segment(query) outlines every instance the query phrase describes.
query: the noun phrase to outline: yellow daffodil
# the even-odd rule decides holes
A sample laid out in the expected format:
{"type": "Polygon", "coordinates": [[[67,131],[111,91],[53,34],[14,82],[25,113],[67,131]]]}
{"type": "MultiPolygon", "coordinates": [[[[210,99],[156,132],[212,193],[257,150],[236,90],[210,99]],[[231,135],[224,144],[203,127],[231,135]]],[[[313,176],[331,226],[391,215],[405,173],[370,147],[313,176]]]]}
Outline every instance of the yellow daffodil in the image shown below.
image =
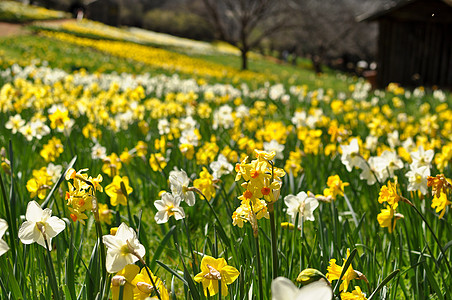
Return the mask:
{"type": "Polygon", "coordinates": [[[127,176],[123,176],[122,178],[119,176],[115,176],[112,183],[105,187],[105,193],[110,197],[111,205],[116,206],[119,204],[123,205],[127,205],[127,198],[129,194],[133,192],[133,188],[129,186],[129,180],[127,176]],[[124,186],[124,192],[122,187],[121,186],[121,182],[124,186]]]}
{"type": "MultiPolygon", "coordinates": [[[[348,248],[347,250],[347,254],[345,259],[343,259],[344,263],[341,267],[336,264],[336,259],[331,259],[328,267],[327,268],[328,272],[326,276],[329,281],[335,280],[339,280],[341,278],[339,278],[342,272],[346,261],[350,254],[350,250],[348,248]]],[[[350,265],[345,273],[341,279],[342,280],[343,280],[340,286],[340,291],[346,291],[351,280],[352,280],[358,277],[358,275],[353,269],[352,265],[350,263],[350,265]]]]}
{"type": "Polygon", "coordinates": [[[141,269],[137,265],[133,264],[127,265],[112,278],[111,284],[112,300],[118,300],[120,296],[120,285],[124,286],[123,291],[123,298],[121,299],[128,300],[134,300],[134,289],[136,286],[132,283],[134,279],[137,275],[141,269]]]}
{"type": "Polygon", "coordinates": [[[197,274],[194,278],[195,281],[203,284],[204,294],[206,295],[215,296],[219,291],[219,280],[221,283],[221,296],[228,296],[228,285],[234,282],[240,274],[240,273],[235,267],[229,266],[224,258],[220,258],[216,259],[210,256],[205,255],[201,262],[201,272],[197,274]]]}

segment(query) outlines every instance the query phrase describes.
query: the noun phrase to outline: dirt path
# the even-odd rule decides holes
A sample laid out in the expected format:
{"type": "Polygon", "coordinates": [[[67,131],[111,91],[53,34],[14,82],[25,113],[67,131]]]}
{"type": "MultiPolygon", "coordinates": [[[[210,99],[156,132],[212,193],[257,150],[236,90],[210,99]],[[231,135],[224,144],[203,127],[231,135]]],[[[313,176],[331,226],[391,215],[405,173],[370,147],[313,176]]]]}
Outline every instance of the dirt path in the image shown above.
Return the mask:
{"type": "MultiPolygon", "coordinates": [[[[30,32],[24,27],[26,26],[34,23],[26,23],[22,24],[14,23],[0,22],[0,37],[23,34],[30,32]]],[[[68,21],[72,19],[57,19],[59,20],[54,20],[36,21],[38,24],[38,22],[44,24],[52,24],[59,25],[68,21]]]]}
{"type": "Polygon", "coordinates": [[[10,23],[0,22],[0,37],[22,34],[27,31],[23,28],[23,25],[19,24],[10,23]]]}

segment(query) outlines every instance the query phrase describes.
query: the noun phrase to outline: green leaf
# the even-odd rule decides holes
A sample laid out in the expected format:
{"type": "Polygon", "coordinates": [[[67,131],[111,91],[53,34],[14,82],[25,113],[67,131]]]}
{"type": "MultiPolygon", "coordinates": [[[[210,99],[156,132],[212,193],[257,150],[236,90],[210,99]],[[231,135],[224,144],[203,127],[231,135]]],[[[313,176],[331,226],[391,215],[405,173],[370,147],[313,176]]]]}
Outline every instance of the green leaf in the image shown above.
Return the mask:
{"type": "Polygon", "coordinates": [[[351,264],[353,259],[357,252],[357,249],[353,249],[350,254],[350,255],[347,259],[342,270],[341,274],[338,279],[336,284],[333,290],[333,294],[336,291],[340,284],[341,280],[349,267],[351,264]]]}
{"type": "Polygon", "coordinates": [[[398,269],[394,271],[383,280],[370,296],[368,299],[369,300],[371,300],[386,284],[400,272],[398,269]]]}
{"type": "Polygon", "coordinates": [[[163,239],[159,244],[158,248],[155,250],[154,254],[150,263],[150,269],[153,270],[155,269],[156,263],[164,249],[171,237],[173,233],[176,228],[176,225],[173,225],[166,234],[163,239]]]}
{"type": "Polygon", "coordinates": [[[176,277],[177,278],[182,281],[184,285],[188,287],[188,282],[174,270],[172,269],[168,266],[162,262],[157,260],[156,262],[166,270],[176,277]]]}
{"type": "Polygon", "coordinates": [[[72,160],[69,163],[66,169],[62,174],[47,196],[45,200],[41,205],[42,209],[46,208],[52,196],[55,191],[59,186],[64,179],[67,172],[70,168],[72,168],[75,163],[77,159],[77,156],[74,156],[72,160]]]}

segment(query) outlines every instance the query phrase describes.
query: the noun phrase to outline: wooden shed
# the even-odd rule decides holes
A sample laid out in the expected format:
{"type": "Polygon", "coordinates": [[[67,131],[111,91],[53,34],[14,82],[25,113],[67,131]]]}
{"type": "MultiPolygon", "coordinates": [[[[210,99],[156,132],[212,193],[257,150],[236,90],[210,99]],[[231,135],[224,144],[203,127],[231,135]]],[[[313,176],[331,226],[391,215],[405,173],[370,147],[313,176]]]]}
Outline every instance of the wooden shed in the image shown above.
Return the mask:
{"type": "Polygon", "coordinates": [[[443,88],[452,89],[452,0],[406,0],[400,2],[396,5],[373,14],[358,17],[358,21],[376,21],[379,25],[378,49],[377,54],[377,86],[381,88],[386,86],[391,82],[395,82],[405,86],[437,86],[443,88]]]}
{"type": "Polygon", "coordinates": [[[86,10],[86,17],[93,20],[101,22],[108,25],[115,26],[119,26],[120,10],[120,6],[117,0],[91,0],[87,1],[86,10]]]}

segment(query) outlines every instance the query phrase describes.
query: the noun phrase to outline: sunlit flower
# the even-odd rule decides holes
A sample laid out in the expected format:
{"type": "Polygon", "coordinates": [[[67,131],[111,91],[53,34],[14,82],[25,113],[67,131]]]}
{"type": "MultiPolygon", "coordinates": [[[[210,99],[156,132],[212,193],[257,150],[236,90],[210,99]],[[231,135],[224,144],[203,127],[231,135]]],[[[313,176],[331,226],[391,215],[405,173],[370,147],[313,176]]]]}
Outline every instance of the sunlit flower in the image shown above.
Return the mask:
{"type": "Polygon", "coordinates": [[[39,204],[35,201],[30,201],[27,206],[26,216],[26,220],[19,229],[19,238],[23,244],[30,244],[36,242],[47,249],[46,242],[47,241],[49,252],[52,248],[51,243],[53,237],[54,237],[64,230],[66,225],[64,221],[55,216],[51,216],[52,210],[48,208],[43,210],[39,204]]]}
{"type": "Polygon", "coordinates": [[[220,258],[216,259],[210,256],[205,255],[201,262],[201,272],[197,274],[194,278],[195,281],[203,284],[204,293],[207,297],[208,293],[212,296],[216,295],[219,291],[218,281],[221,280],[221,296],[228,296],[228,290],[227,286],[235,281],[240,274],[240,273],[235,267],[229,266],[224,258],[220,258]]]}
{"type": "Polygon", "coordinates": [[[112,210],[110,210],[107,204],[99,203],[98,204],[99,220],[108,224],[111,225],[112,214],[112,210]]]}
{"type": "Polygon", "coordinates": [[[169,300],[169,295],[167,290],[164,285],[162,280],[153,274],[149,269],[147,270],[143,267],[140,273],[136,275],[132,282],[135,287],[133,291],[134,296],[133,300],[139,300],[154,299],[154,297],[148,298],[156,294],[154,287],[154,284],[157,289],[160,296],[161,300],[169,300]],[[149,272],[152,277],[152,281],[150,278],[148,272],[149,272]]]}
{"type": "Polygon", "coordinates": [[[421,145],[416,152],[411,152],[410,154],[412,161],[412,165],[419,167],[425,166],[429,168],[431,167],[431,163],[433,159],[434,155],[434,151],[430,149],[431,150],[424,150],[423,146],[421,145]]]}
{"type": "Polygon", "coordinates": [[[298,226],[301,226],[304,220],[314,221],[315,219],[313,213],[318,206],[319,205],[318,200],[313,197],[308,196],[305,192],[301,192],[296,195],[289,195],[284,198],[284,202],[288,208],[287,213],[291,218],[291,223],[295,224],[296,219],[298,218],[298,226]]]}
{"type": "Polygon", "coordinates": [[[161,196],[161,200],[155,200],[154,205],[158,211],[155,216],[155,221],[159,224],[166,223],[172,215],[177,220],[184,219],[185,215],[183,208],[179,206],[181,198],[175,197],[170,193],[165,193],[161,196]]]}
{"type": "Polygon", "coordinates": [[[25,121],[22,119],[20,114],[17,114],[13,116],[12,115],[10,116],[8,121],[5,124],[5,128],[11,130],[12,132],[12,134],[16,134],[19,130],[21,127],[25,125],[25,121]]]}
{"type": "Polygon", "coordinates": [[[271,140],[271,142],[265,142],[263,143],[264,149],[265,151],[270,152],[274,151],[276,153],[275,158],[278,159],[282,159],[284,158],[283,153],[285,146],[281,144],[280,144],[275,140],[271,140]]]}
{"type": "Polygon", "coordinates": [[[420,191],[423,195],[427,194],[428,190],[427,185],[427,179],[429,175],[430,177],[430,170],[428,166],[424,166],[414,165],[412,163],[410,171],[406,173],[406,177],[408,178],[409,182],[409,184],[407,188],[407,191],[420,191]]]}
{"type": "Polygon", "coordinates": [[[162,170],[166,167],[167,163],[167,162],[164,156],[160,153],[154,153],[156,154],[151,154],[149,161],[151,167],[153,171],[157,171],[162,170]]]}
{"type": "Polygon", "coordinates": [[[174,170],[170,172],[169,177],[170,187],[172,192],[175,197],[179,197],[181,201],[185,201],[189,206],[193,206],[195,203],[195,196],[193,191],[189,190],[189,186],[190,180],[184,170],[174,170]]]}
{"type": "Polygon", "coordinates": [[[353,268],[351,263],[342,278],[340,278],[340,276],[342,272],[346,261],[350,255],[350,251],[351,250],[347,249],[347,254],[345,259],[343,259],[344,262],[342,266],[338,266],[336,263],[336,259],[331,259],[327,268],[328,272],[326,276],[329,281],[335,280],[339,280],[339,279],[343,280],[340,286],[340,291],[346,291],[351,280],[352,280],[358,277],[357,273],[353,268]]]}
{"type": "Polygon", "coordinates": [[[447,206],[451,205],[452,203],[451,201],[449,201],[446,193],[441,193],[439,197],[436,195],[433,196],[431,207],[436,209],[436,213],[438,213],[441,211],[440,215],[439,216],[440,220],[443,217],[446,211],[447,206]]]}
{"type": "Polygon", "coordinates": [[[126,206],[127,204],[127,199],[129,194],[133,192],[133,188],[129,186],[129,180],[127,176],[123,176],[122,178],[119,176],[115,176],[112,183],[105,187],[105,192],[110,198],[111,205],[116,206],[119,204],[126,206]],[[122,183],[124,187],[124,191],[121,186],[121,182],[122,183]]]}
{"type": "Polygon", "coordinates": [[[400,196],[397,193],[397,184],[395,183],[391,183],[391,181],[388,181],[387,185],[382,186],[380,190],[378,201],[379,203],[383,203],[386,202],[394,209],[396,209],[400,200],[400,196]]]}
{"type": "Polygon", "coordinates": [[[124,286],[123,291],[123,299],[126,300],[133,299],[134,295],[134,289],[136,286],[132,283],[137,274],[139,273],[140,269],[137,265],[133,264],[127,265],[114,276],[112,277],[111,284],[112,300],[118,300],[120,295],[120,286],[124,286]]]}
{"type": "Polygon", "coordinates": [[[137,238],[135,230],[123,223],[120,224],[115,235],[103,235],[103,242],[107,248],[106,264],[107,272],[111,273],[115,273],[123,269],[126,265],[135,263],[139,258],[135,255],[139,255],[141,258],[145,255],[146,251],[143,245],[141,245],[137,238]]]}
{"type": "Polygon", "coordinates": [[[341,295],[340,295],[342,300],[365,300],[367,299],[365,294],[364,294],[359,286],[355,286],[355,290],[354,290],[351,292],[341,293],[341,295]]]}
{"type": "Polygon", "coordinates": [[[333,296],[333,292],[331,287],[327,281],[323,278],[319,280],[304,286],[300,289],[295,286],[292,281],[284,277],[277,277],[275,280],[274,278],[271,285],[272,295],[272,300],[303,300],[307,299],[326,300],[331,300],[333,296]]]}
{"type": "Polygon", "coordinates": [[[381,228],[387,227],[390,234],[393,232],[395,228],[396,222],[398,219],[403,218],[403,214],[395,213],[395,209],[392,207],[388,205],[386,209],[381,209],[381,212],[378,214],[377,219],[379,223],[381,228]]]}
{"type": "Polygon", "coordinates": [[[344,196],[344,187],[349,185],[350,184],[346,182],[342,182],[338,174],[333,176],[329,176],[327,181],[327,185],[328,187],[324,189],[324,196],[326,197],[331,196],[333,200],[335,200],[337,196],[337,195],[344,196]]]}
{"type": "Polygon", "coordinates": [[[226,175],[231,173],[234,168],[228,161],[226,157],[222,154],[219,154],[217,160],[210,163],[210,165],[209,165],[213,172],[212,174],[214,179],[219,179],[222,175],[226,175]]]}
{"type": "Polygon", "coordinates": [[[213,177],[204,166],[203,169],[200,173],[200,177],[199,178],[194,180],[193,184],[195,188],[199,189],[203,194],[205,196],[206,200],[210,201],[213,196],[214,198],[215,194],[215,188],[213,184],[213,177]]]}
{"type": "Polygon", "coordinates": [[[6,221],[2,219],[0,219],[0,256],[1,256],[10,249],[7,243],[2,239],[8,227],[8,225],[6,221]]]}
{"type": "Polygon", "coordinates": [[[359,166],[362,162],[362,158],[360,157],[358,140],[356,138],[352,139],[349,145],[341,145],[340,147],[342,151],[341,159],[342,163],[346,166],[347,171],[351,172],[354,167],[359,166]]]}

